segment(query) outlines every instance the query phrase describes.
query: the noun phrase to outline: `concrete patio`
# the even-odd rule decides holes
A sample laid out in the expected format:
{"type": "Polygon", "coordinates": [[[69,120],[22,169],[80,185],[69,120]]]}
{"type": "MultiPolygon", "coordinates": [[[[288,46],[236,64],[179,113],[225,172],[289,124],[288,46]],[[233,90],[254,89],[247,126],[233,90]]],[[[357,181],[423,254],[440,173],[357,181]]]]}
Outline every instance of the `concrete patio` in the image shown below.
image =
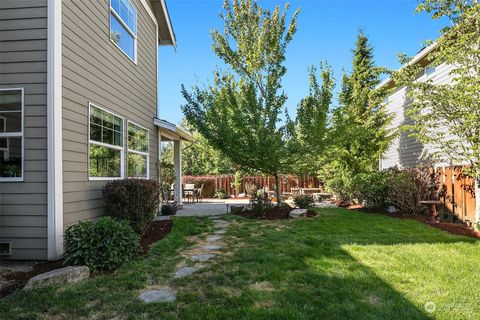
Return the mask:
{"type": "Polygon", "coordinates": [[[183,209],[179,210],[176,215],[181,217],[190,216],[212,216],[226,214],[227,212],[227,206],[232,205],[247,205],[250,201],[247,199],[206,199],[199,203],[183,203],[183,209]]]}

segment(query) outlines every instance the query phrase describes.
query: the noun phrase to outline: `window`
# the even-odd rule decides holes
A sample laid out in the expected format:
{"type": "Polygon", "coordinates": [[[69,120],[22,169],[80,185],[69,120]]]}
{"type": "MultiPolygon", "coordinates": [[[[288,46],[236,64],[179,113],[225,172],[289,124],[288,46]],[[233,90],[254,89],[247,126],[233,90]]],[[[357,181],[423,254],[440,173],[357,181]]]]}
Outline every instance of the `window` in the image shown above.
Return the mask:
{"type": "Polygon", "coordinates": [[[128,148],[127,159],[128,177],[143,178],[148,178],[149,173],[149,134],[148,130],[141,127],[132,123],[133,122],[128,122],[128,148]]]}
{"type": "Polygon", "coordinates": [[[436,70],[436,69],[434,65],[430,65],[426,67],[424,72],[426,76],[429,76],[433,74],[436,70]]]}
{"type": "Polygon", "coordinates": [[[136,62],[137,32],[137,14],[135,9],[129,0],[110,0],[110,40],[117,45],[132,61],[136,62]]]}
{"type": "Polygon", "coordinates": [[[23,181],[23,93],[23,89],[0,89],[0,181],[23,181]]]}
{"type": "Polygon", "coordinates": [[[89,175],[90,179],[95,180],[114,179],[123,177],[124,150],[123,131],[124,127],[123,118],[117,116],[91,103],[89,109],[89,175]]]}

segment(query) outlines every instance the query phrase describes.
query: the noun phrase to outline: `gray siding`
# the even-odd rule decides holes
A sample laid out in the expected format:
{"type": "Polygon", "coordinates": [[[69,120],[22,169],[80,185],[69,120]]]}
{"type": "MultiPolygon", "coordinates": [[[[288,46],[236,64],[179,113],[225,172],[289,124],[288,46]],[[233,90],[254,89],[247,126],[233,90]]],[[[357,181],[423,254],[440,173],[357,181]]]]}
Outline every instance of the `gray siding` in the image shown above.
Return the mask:
{"type": "Polygon", "coordinates": [[[109,40],[109,0],[87,0],[81,1],[65,0],[62,7],[63,15],[63,70],[63,146],[64,186],[64,224],[67,226],[81,220],[96,218],[102,214],[101,205],[101,191],[104,181],[88,181],[88,104],[92,102],[120,116],[124,117],[125,121],[130,120],[148,129],[150,133],[150,178],[157,177],[156,169],[157,143],[156,129],[153,125],[153,119],[156,114],[157,97],[156,72],[157,65],[156,50],[157,41],[155,25],[139,0],[131,0],[137,11],[138,44],[137,49],[137,65],[133,62],[109,40]]]}
{"type": "Polygon", "coordinates": [[[25,138],[24,155],[24,182],[0,182],[0,241],[10,241],[12,245],[12,259],[47,259],[47,253],[47,143],[46,97],[47,43],[47,0],[0,0],[0,88],[20,87],[24,89],[25,98],[24,105],[24,134],[25,138]]]}

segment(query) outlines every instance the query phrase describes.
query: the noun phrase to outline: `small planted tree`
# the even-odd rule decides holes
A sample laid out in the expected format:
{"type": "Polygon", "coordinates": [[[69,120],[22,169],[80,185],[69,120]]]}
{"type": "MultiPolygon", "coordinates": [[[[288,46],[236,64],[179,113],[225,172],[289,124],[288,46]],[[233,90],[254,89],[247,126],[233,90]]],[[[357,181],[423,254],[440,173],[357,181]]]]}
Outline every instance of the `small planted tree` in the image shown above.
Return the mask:
{"type": "Polygon", "coordinates": [[[298,138],[295,121],[290,119],[284,106],[288,96],[282,91],[281,81],[286,73],[285,60],[285,52],[296,31],[298,9],[289,20],[287,17],[288,5],[282,10],[277,6],[273,11],[265,10],[254,0],[234,0],[224,2],[221,17],[224,23],[224,32],[215,31],[211,34],[213,41],[212,47],[217,56],[226,64],[228,70],[215,72],[213,84],[205,88],[194,87],[189,93],[183,86],[182,93],[187,102],[182,108],[187,120],[210,144],[242,169],[246,171],[255,171],[274,176],[278,200],[280,198],[279,177],[281,173],[289,172],[293,165],[301,159],[305,150],[298,138]]]}
{"type": "Polygon", "coordinates": [[[453,0],[448,1],[440,0],[425,0],[418,6],[417,11],[425,11],[432,14],[433,18],[448,17],[452,22],[452,26],[442,30],[442,35],[437,41],[437,47],[430,56],[431,62],[437,65],[446,64],[454,67],[452,72],[453,81],[445,84],[435,84],[431,81],[415,81],[415,76],[419,71],[415,65],[409,66],[396,75],[396,82],[409,88],[409,95],[412,101],[408,114],[416,123],[407,128],[417,139],[432,149],[437,150],[436,157],[456,163],[468,162],[470,165],[467,171],[474,178],[476,185],[476,222],[480,219],[480,93],[480,5],[478,1],[453,0]]]}

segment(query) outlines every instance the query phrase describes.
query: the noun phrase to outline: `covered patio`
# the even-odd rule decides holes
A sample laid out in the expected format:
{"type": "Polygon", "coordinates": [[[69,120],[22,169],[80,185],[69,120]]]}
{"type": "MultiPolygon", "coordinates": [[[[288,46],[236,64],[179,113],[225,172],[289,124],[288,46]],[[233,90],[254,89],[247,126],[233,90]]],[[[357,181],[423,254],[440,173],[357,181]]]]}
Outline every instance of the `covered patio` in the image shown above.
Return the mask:
{"type": "Polygon", "coordinates": [[[183,204],[182,175],[182,164],[181,145],[183,140],[189,142],[193,141],[193,136],[184,129],[174,124],[162,119],[156,118],[155,117],[154,122],[158,129],[158,138],[159,142],[158,153],[158,159],[161,159],[161,142],[173,142],[174,160],[175,184],[173,195],[174,201],[176,201],[179,208],[182,208],[183,204]]]}

